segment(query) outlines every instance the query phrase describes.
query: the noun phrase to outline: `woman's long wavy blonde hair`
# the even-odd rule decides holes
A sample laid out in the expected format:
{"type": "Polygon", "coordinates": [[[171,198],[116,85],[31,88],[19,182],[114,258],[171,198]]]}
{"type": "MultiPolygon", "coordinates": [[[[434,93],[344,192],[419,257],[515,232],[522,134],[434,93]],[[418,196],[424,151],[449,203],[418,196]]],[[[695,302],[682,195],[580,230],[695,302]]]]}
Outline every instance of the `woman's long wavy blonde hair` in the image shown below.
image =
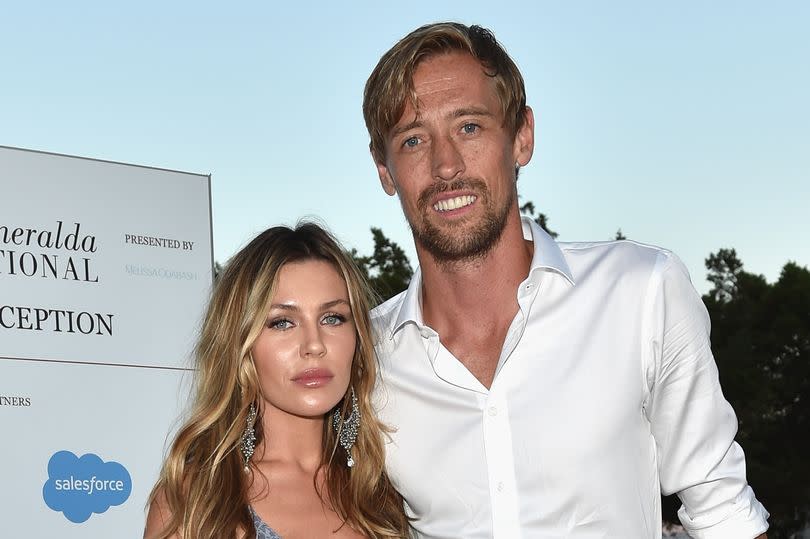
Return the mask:
{"type": "MultiPolygon", "coordinates": [[[[342,447],[336,452],[337,441],[329,420],[324,421],[322,462],[326,493],[321,496],[348,525],[372,538],[408,537],[408,521],[403,511],[402,498],[393,488],[384,469],[383,435],[386,429],[379,421],[371,405],[371,393],[377,372],[368,313],[371,303],[369,287],[350,257],[330,234],[314,223],[302,223],[295,228],[273,227],[260,234],[230,260],[215,285],[205,318],[196,352],[195,396],[189,417],[176,435],[148,504],[157,502],[170,514],[160,538],[167,538],[179,532],[184,539],[218,539],[256,536],[249,509],[248,489],[253,476],[244,472],[239,448],[250,405],[260,400],[258,378],[250,354],[253,343],[263,329],[280,270],[287,263],[312,259],[330,262],[346,282],[357,333],[357,343],[351,369],[350,386],[355,390],[362,420],[353,452],[355,464],[350,470],[346,465],[346,455],[342,447]]],[[[351,399],[344,398],[339,405],[343,418],[348,415],[351,399]]],[[[256,445],[262,444],[261,418],[256,421],[256,445]]]]}

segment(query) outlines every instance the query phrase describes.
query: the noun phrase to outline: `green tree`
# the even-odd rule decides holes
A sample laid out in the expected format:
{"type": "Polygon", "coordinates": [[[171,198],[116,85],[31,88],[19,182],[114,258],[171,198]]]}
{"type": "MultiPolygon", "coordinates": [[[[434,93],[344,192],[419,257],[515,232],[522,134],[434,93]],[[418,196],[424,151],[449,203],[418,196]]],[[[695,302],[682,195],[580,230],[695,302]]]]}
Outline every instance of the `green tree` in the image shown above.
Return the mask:
{"type": "Polygon", "coordinates": [[[715,301],[726,303],[732,300],[737,295],[737,285],[738,279],[742,271],[742,264],[737,255],[735,249],[731,249],[721,248],[717,253],[713,253],[705,260],[705,264],[708,271],[707,280],[713,284],[710,294],[715,301]]]}
{"type": "Polygon", "coordinates": [[[539,212],[535,215],[536,211],[535,204],[531,201],[527,201],[519,208],[521,213],[530,217],[544,230],[553,238],[558,238],[558,233],[551,230],[548,226],[548,218],[543,212],[539,212]]]}
{"type": "Polygon", "coordinates": [[[726,397],[735,409],[739,423],[738,440],[745,449],[748,481],[771,514],[770,539],[786,538],[810,522],[810,371],[810,271],[792,262],[786,263],[776,283],[768,284],[763,276],[746,272],[734,249],[721,249],[706,259],[707,277],[714,287],[703,298],[712,320],[712,346],[726,397]]]}
{"type": "Polygon", "coordinates": [[[366,277],[379,300],[383,301],[403,291],[407,288],[413,274],[413,270],[405,253],[397,244],[385,236],[381,229],[372,226],[371,230],[374,242],[374,250],[372,256],[360,256],[356,249],[352,249],[351,254],[355,262],[366,277]]]}
{"type": "MultiPolygon", "coordinates": [[[[725,248],[709,255],[705,262],[712,288],[703,298],[712,321],[712,348],[719,372],[724,395],[734,408],[739,424],[737,440],[745,450],[748,481],[771,514],[768,535],[770,539],[787,538],[810,523],[810,369],[810,271],[792,262],[785,264],[777,282],[769,285],[763,276],[746,272],[734,249],[725,248]]],[[[676,512],[680,502],[673,496],[664,499],[663,514],[665,520],[677,522],[676,512]]]]}

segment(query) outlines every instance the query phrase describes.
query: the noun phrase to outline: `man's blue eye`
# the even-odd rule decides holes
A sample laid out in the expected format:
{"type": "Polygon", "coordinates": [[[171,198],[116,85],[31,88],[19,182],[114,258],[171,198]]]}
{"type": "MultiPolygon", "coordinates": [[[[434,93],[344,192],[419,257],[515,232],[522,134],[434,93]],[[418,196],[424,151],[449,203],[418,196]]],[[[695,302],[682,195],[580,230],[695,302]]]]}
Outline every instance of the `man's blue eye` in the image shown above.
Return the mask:
{"type": "Polygon", "coordinates": [[[463,126],[463,130],[465,134],[472,134],[476,132],[479,126],[475,124],[470,123],[463,126]]]}
{"type": "Polygon", "coordinates": [[[409,147],[415,147],[418,143],[418,138],[416,137],[410,137],[404,141],[404,146],[409,147]]]}

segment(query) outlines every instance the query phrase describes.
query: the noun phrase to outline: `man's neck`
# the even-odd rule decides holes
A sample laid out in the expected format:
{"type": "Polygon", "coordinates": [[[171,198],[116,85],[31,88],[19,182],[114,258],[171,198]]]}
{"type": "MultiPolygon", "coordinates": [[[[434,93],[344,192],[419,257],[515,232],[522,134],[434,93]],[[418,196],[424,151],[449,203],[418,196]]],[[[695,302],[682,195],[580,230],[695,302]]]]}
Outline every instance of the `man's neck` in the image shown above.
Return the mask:
{"type": "Polygon", "coordinates": [[[516,313],[516,292],[519,285],[528,275],[533,253],[533,243],[524,239],[519,214],[509,219],[499,240],[486,255],[469,260],[451,263],[440,262],[417,246],[422,278],[422,312],[425,323],[442,334],[441,329],[449,330],[469,322],[465,317],[471,315],[482,321],[509,323],[516,313]]]}

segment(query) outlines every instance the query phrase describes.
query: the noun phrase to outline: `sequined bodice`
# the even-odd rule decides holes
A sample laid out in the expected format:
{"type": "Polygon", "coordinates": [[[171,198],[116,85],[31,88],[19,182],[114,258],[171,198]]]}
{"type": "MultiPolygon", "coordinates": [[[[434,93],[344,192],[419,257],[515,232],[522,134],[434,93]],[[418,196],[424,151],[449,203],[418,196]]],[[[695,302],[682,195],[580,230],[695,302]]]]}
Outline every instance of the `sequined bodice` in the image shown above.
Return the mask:
{"type": "Polygon", "coordinates": [[[249,507],[250,513],[251,513],[256,531],[256,539],[281,539],[281,537],[262,520],[250,505],[249,507]]]}

